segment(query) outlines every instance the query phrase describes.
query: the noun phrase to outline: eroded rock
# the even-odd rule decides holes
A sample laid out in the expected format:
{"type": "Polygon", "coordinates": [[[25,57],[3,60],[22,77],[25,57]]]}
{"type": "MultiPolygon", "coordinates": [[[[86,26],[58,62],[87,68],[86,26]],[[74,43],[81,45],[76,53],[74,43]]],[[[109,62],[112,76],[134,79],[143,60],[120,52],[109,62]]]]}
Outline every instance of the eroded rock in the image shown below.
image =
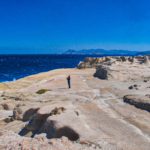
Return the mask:
{"type": "Polygon", "coordinates": [[[150,98],[146,96],[134,95],[127,95],[126,97],[125,95],[123,99],[124,101],[125,102],[135,106],[136,107],[141,109],[146,110],[150,112],[150,98]]]}
{"type": "Polygon", "coordinates": [[[26,126],[20,133],[20,135],[22,135],[26,136],[27,133],[27,136],[29,132],[33,132],[32,133],[33,138],[34,136],[40,133],[46,133],[46,136],[49,138],[60,138],[64,136],[68,137],[70,140],[75,141],[79,139],[80,135],[79,133],[84,129],[84,127],[81,123],[80,119],[76,113],[75,113],[76,111],[75,110],[67,109],[63,107],[56,107],[54,108],[46,106],[39,109],[26,126]]]}
{"type": "Polygon", "coordinates": [[[22,116],[23,111],[22,110],[20,107],[15,107],[13,111],[13,114],[12,118],[16,120],[22,120],[23,119],[22,116]]]}

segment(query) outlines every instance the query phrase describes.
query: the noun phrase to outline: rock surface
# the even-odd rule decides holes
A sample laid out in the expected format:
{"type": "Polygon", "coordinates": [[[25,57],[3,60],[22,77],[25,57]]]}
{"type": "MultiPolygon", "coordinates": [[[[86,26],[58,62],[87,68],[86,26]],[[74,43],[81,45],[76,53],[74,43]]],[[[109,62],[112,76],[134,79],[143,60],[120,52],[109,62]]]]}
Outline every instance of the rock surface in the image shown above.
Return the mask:
{"type": "Polygon", "coordinates": [[[124,96],[123,100],[124,98],[124,102],[128,103],[137,107],[138,108],[149,111],[150,113],[150,97],[146,96],[136,95],[126,95],[128,96],[124,96]]]}
{"type": "Polygon", "coordinates": [[[132,64],[132,63],[145,64],[149,64],[150,60],[150,56],[136,56],[134,57],[120,56],[121,57],[117,56],[115,57],[102,57],[98,58],[90,57],[85,58],[83,62],[82,60],[78,65],[77,68],[80,69],[91,68],[95,68],[101,65],[111,65],[115,63],[115,64],[118,63],[124,62],[132,64]]]}
{"type": "Polygon", "coordinates": [[[115,63],[113,63],[110,65],[101,64],[103,65],[97,65],[95,74],[94,75],[94,76],[99,78],[102,79],[122,80],[123,81],[134,80],[149,79],[150,70],[149,59],[149,58],[145,56],[146,57],[138,58],[140,59],[136,58],[129,57],[127,62],[126,60],[125,62],[126,58],[122,58],[121,61],[117,61],[119,60],[115,58],[116,59],[115,63]],[[134,58],[134,62],[133,60],[134,58]]]}
{"type": "MultiPolygon", "coordinates": [[[[10,83],[0,84],[0,129],[0,149],[5,150],[9,149],[14,150],[24,149],[67,150],[116,150],[149,150],[150,146],[150,115],[149,111],[146,111],[145,106],[149,108],[150,88],[150,73],[148,63],[143,63],[143,58],[136,59],[123,57],[118,57],[116,58],[106,58],[110,60],[108,61],[104,58],[93,60],[99,62],[104,61],[100,69],[106,69],[106,73],[98,72],[93,68],[87,69],[60,69],[27,77],[10,83]],[[70,74],[71,76],[72,88],[68,90],[66,78],[70,74]],[[103,75],[103,80],[94,77],[95,72],[103,75]],[[43,88],[45,92],[39,94],[37,91],[43,91],[43,88]],[[130,85],[134,88],[129,89],[130,85]],[[136,105],[140,106],[137,109],[136,105]]],[[[93,59],[89,58],[85,60],[92,63],[93,59]]]]}

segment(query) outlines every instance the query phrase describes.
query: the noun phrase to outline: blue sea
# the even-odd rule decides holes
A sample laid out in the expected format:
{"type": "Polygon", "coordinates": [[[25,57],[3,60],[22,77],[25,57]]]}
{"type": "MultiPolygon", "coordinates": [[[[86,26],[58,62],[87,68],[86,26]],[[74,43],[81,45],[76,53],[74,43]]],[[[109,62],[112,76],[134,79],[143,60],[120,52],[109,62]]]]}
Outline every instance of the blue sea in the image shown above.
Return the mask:
{"type": "Polygon", "coordinates": [[[88,56],[82,55],[0,55],[0,82],[4,82],[16,80],[24,77],[42,72],[44,72],[55,69],[62,68],[72,68],[76,67],[79,62],[83,60],[83,59],[88,56]]]}

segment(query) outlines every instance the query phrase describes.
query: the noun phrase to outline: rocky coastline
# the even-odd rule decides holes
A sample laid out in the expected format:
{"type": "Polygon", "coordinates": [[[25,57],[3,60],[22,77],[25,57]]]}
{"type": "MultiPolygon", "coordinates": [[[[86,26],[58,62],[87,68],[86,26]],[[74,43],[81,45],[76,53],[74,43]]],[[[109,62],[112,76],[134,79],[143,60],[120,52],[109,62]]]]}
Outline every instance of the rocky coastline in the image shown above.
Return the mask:
{"type": "Polygon", "coordinates": [[[71,69],[59,69],[31,76],[12,82],[0,84],[0,150],[40,150],[38,149],[47,150],[121,150],[149,150],[150,146],[150,64],[150,56],[127,57],[121,56],[119,57],[84,58],[86,59],[78,64],[77,68],[71,69]],[[68,90],[66,76],[71,75],[72,88],[68,90]]]}

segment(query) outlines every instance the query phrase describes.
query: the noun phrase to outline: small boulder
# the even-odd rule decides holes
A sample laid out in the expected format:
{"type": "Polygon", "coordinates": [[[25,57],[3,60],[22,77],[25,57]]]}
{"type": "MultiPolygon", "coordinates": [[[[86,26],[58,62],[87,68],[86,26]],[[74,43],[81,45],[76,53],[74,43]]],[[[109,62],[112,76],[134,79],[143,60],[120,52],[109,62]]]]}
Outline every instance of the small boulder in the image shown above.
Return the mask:
{"type": "Polygon", "coordinates": [[[128,89],[130,89],[130,90],[134,88],[133,86],[129,86],[128,89]]]}
{"type": "Polygon", "coordinates": [[[15,107],[13,111],[13,117],[12,115],[13,119],[18,120],[22,120],[23,119],[22,116],[23,111],[22,110],[20,107],[15,107]]]}
{"type": "Polygon", "coordinates": [[[148,82],[148,80],[143,80],[143,82],[148,82]]]}
{"type": "Polygon", "coordinates": [[[108,79],[108,68],[104,66],[100,65],[102,66],[100,66],[96,68],[96,73],[95,71],[94,77],[97,77],[101,79],[108,79]]]}

